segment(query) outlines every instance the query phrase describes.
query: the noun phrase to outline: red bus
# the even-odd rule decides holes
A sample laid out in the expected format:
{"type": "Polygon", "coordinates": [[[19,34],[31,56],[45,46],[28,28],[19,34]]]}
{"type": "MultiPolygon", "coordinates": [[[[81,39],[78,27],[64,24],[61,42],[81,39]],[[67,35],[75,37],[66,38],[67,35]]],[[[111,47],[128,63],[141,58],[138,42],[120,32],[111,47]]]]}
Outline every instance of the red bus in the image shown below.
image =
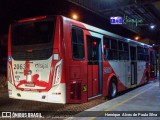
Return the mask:
{"type": "Polygon", "coordinates": [[[41,16],[33,18],[25,19],[12,23],[9,30],[8,53],[8,89],[10,98],[19,99],[32,100],[44,102],[59,103],[65,104],[66,103],[83,103],[91,100],[97,97],[105,97],[114,98],[118,92],[146,83],[150,80],[153,80],[155,76],[155,52],[152,47],[152,46],[128,39],[92,26],[61,16],[41,16]]]}

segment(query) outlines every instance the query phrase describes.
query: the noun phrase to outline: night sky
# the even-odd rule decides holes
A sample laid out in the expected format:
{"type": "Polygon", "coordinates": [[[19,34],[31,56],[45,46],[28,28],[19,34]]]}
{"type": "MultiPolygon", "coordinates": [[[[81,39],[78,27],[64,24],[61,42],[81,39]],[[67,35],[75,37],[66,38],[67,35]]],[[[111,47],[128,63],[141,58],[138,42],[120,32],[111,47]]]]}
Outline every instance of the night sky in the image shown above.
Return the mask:
{"type": "Polygon", "coordinates": [[[8,33],[8,28],[10,23],[12,23],[16,20],[18,20],[24,18],[37,16],[46,15],[63,15],[67,17],[71,17],[72,13],[75,13],[79,15],[79,21],[101,28],[123,36],[133,38],[133,37],[135,34],[124,28],[120,26],[114,26],[109,24],[109,20],[108,22],[107,19],[100,17],[100,16],[93,13],[80,7],[73,4],[64,0],[2,0],[0,2],[0,27],[1,25],[0,31],[0,35],[3,35],[8,33]],[[123,31],[123,33],[121,32],[118,31],[123,31]]]}

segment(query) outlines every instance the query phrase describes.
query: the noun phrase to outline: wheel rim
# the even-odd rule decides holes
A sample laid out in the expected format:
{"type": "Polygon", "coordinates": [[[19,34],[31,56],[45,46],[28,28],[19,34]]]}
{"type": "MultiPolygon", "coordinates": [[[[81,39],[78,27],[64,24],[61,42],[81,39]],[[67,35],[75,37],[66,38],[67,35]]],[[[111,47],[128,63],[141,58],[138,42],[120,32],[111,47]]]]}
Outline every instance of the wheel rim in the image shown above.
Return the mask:
{"type": "Polygon", "coordinates": [[[112,83],[112,97],[116,96],[117,91],[115,83],[112,83]]]}

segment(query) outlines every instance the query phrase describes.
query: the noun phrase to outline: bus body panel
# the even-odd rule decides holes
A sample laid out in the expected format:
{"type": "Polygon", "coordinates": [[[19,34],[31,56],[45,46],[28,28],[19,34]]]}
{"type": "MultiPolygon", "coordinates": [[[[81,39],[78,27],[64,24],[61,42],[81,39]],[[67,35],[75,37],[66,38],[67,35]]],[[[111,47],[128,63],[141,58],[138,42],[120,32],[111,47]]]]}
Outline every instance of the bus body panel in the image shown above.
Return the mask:
{"type": "MultiPolygon", "coordinates": [[[[55,28],[56,29],[53,40],[54,38],[53,54],[49,59],[43,60],[24,60],[26,61],[15,60],[12,58],[11,47],[11,42],[9,42],[9,47],[10,45],[8,56],[8,75],[8,84],[9,82],[8,88],[10,92],[9,97],[19,99],[23,99],[40,101],[47,102],[57,103],[61,103],[65,104],[66,102],[66,86],[64,76],[65,78],[65,73],[63,69],[64,67],[63,59],[64,59],[62,43],[61,43],[63,36],[62,23],[62,19],[61,17],[57,17],[55,28]],[[31,74],[29,77],[29,72],[31,72],[31,74]],[[60,81],[55,81],[58,80],[60,81]]],[[[12,41],[11,40],[9,36],[9,41],[12,41]]],[[[10,32],[9,35],[10,36],[10,32]]]]}
{"type": "MultiPolygon", "coordinates": [[[[9,29],[8,56],[8,72],[7,76],[8,82],[9,96],[10,98],[32,100],[44,102],[59,103],[65,104],[66,103],[83,103],[100,96],[108,96],[109,85],[113,78],[115,78],[117,83],[117,88],[118,92],[133,87],[146,83],[146,76],[147,74],[150,80],[154,78],[153,74],[155,66],[153,66],[154,62],[153,60],[149,63],[145,61],[132,60],[131,61],[131,57],[133,50],[136,55],[137,53],[137,46],[141,45],[141,43],[132,40],[128,41],[124,38],[115,34],[100,29],[62,16],[56,16],[56,21],[54,33],[53,44],[53,49],[51,57],[45,60],[15,60],[12,58],[13,50],[12,52],[11,35],[11,26],[9,29]],[[108,38],[108,39],[112,38],[118,41],[123,41],[127,43],[129,51],[129,60],[105,60],[104,56],[104,48],[103,44],[104,36],[108,38]],[[79,30],[83,32],[84,58],[82,59],[75,59],[73,56],[73,29],[79,30]],[[94,55],[98,54],[97,58],[98,62],[89,59],[90,54],[94,55]],[[32,83],[36,78],[37,85],[32,83]],[[33,76],[28,75],[30,69],[33,76]],[[27,82],[25,81],[30,81],[27,87],[27,82]],[[21,80],[21,84],[17,82],[21,80]],[[135,78],[137,80],[132,80],[135,78]]],[[[150,60],[152,56],[150,50],[154,55],[154,51],[148,44],[143,46],[150,48],[148,52],[150,60]]],[[[38,19],[45,19],[45,17],[42,17],[38,19]]],[[[26,22],[25,20],[20,22],[26,22]]]]}
{"type": "Polygon", "coordinates": [[[66,95],[65,93],[66,87],[64,83],[60,84],[59,85],[59,86],[54,87],[50,89],[50,90],[46,92],[30,91],[25,91],[17,90],[9,81],[8,83],[8,87],[9,97],[12,98],[16,99],[31,100],[43,102],[58,103],[60,103],[65,104],[66,102],[66,95]]]}

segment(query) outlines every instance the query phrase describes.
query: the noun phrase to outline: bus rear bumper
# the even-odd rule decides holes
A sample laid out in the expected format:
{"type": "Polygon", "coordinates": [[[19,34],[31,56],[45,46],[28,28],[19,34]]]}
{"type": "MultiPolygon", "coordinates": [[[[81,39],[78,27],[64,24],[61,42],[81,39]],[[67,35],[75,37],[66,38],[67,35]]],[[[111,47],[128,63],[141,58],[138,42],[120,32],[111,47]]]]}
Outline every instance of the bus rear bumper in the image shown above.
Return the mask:
{"type": "Polygon", "coordinates": [[[9,82],[8,81],[8,86],[9,98],[17,99],[30,100],[43,102],[58,103],[65,104],[66,102],[66,87],[64,83],[62,84],[60,84],[51,88],[48,92],[44,92],[32,91],[25,91],[17,90],[14,85],[13,85],[9,82]]]}

